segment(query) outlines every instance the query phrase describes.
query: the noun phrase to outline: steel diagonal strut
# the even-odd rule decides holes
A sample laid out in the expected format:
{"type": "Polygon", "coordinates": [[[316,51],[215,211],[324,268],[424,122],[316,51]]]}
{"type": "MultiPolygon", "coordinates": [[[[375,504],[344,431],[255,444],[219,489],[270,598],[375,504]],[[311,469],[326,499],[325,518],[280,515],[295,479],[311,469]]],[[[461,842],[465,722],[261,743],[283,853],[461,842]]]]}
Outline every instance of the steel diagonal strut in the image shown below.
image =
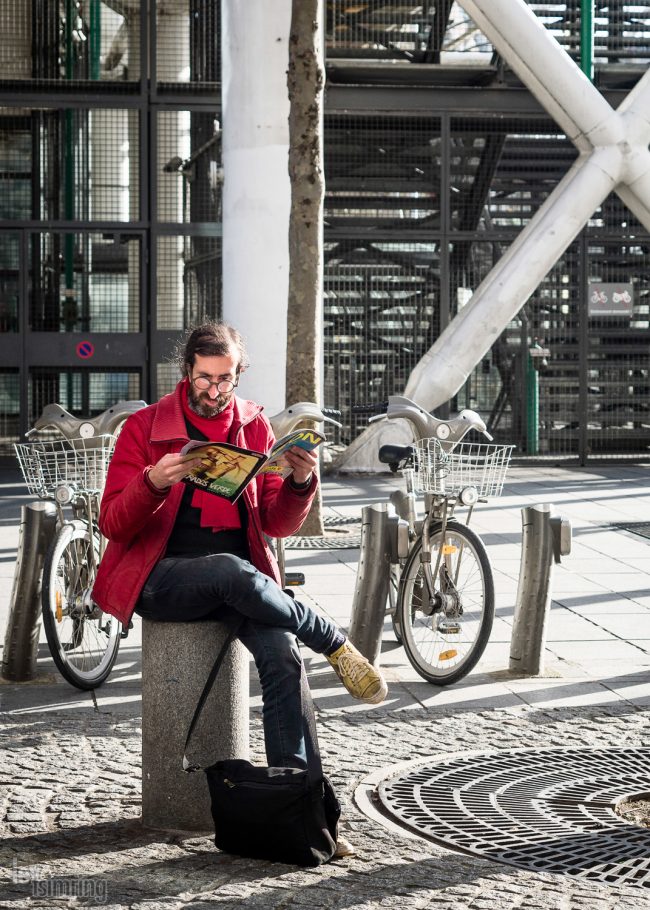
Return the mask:
{"type": "MultiPolygon", "coordinates": [[[[477,289],[466,306],[456,316],[414,368],[404,393],[429,411],[449,400],[463,385],[470,374],[611,191],[615,192],[650,232],[650,69],[641,79],[615,111],[522,0],[459,0],[460,4],[578,149],[579,155],[571,168],[477,289]]],[[[386,431],[378,424],[365,432],[344,452],[337,466],[356,470],[375,466],[378,437],[386,431]]]]}

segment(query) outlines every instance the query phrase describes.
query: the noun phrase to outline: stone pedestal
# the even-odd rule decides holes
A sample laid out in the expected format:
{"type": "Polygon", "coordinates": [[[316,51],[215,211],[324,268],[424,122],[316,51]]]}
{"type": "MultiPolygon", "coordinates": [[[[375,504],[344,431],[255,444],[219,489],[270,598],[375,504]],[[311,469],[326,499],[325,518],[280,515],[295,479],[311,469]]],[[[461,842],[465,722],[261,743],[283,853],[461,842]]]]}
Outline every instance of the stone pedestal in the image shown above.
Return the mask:
{"type": "MultiPolygon", "coordinates": [[[[166,623],[143,620],[142,716],[143,720],[142,753],[142,823],[149,827],[189,831],[212,831],[213,826],[205,774],[201,771],[188,774],[182,770],[183,745],[194,710],[210,670],[227,634],[227,627],[218,622],[166,623]]],[[[216,761],[231,758],[249,758],[249,674],[248,651],[236,640],[229,649],[192,739],[187,753],[189,760],[204,767],[216,761]]]]}

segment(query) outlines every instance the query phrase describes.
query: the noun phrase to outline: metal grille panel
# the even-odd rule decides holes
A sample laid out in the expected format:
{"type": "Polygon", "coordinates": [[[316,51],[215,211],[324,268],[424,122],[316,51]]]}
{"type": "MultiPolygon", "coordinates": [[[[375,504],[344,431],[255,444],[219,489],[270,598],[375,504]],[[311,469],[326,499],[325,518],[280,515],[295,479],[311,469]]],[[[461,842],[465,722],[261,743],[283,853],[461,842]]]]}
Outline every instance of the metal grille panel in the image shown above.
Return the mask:
{"type": "Polygon", "coordinates": [[[361,401],[381,402],[403,383],[419,359],[436,339],[440,325],[439,245],[432,243],[383,242],[370,238],[326,243],[324,307],[325,342],[325,400],[335,404],[352,423],[343,433],[349,442],[366,423],[363,417],[350,416],[349,406],[361,401]]]}
{"type": "Polygon", "coordinates": [[[19,397],[20,388],[18,370],[0,368],[0,452],[8,451],[11,444],[18,441],[19,435],[19,410],[20,406],[19,397]]]}
{"type": "Polygon", "coordinates": [[[402,232],[411,229],[425,228],[429,230],[440,227],[441,138],[439,118],[398,118],[376,117],[328,117],[325,126],[326,178],[325,219],[330,232],[360,232],[369,229],[402,232]]]}
{"type": "Polygon", "coordinates": [[[31,236],[31,269],[30,327],[32,331],[51,332],[111,332],[124,333],[138,331],[140,326],[140,273],[141,261],[140,238],[130,234],[44,233],[31,236]]]}
{"type": "Polygon", "coordinates": [[[186,328],[204,316],[217,319],[221,313],[221,238],[193,236],[172,236],[159,238],[157,249],[157,329],[180,330],[186,328]]]}
{"type": "Polygon", "coordinates": [[[626,452],[647,451],[650,444],[650,321],[650,258],[647,245],[632,238],[628,241],[591,241],[587,248],[589,275],[587,310],[588,341],[587,350],[587,445],[589,453],[606,454],[611,451],[626,452]],[[609,287],[611,297],[619,293],[621,310],[602,314],[595,312],[591,299],[599,288],[609,287]]]}
{"type": "Polygon", "coordinates": [[[194,86],[215,89],[220,81],[220,40],[220,18],[221,0],[176,0],[172,3],[156,2],[156,78],[160,89],[174,91],[182,86],[190,89],[194,86]]]}
{"type": "Polygon", "coordinates": [[[48,109],[2,107],[0,111],[0,179],[3,191],[0,207],[3,217],[12,220],[127,221],[139,218],[139,152],[137,112],[132,110],[72,108],[48,109]]]}
{"type": "Polygon", "coordinates": [[[157,220],[161,222],[182,223],[221,222],[221,187],[223,182],[221,164],[221,132],[218,117],[215,112],[176,110],[159,113],[157,119],[157,137],[159,166],[157,170],[157,220]]]}
{"type": "Polygon", "coordinates": [[[126,17],[107,4],[98,0],[69,0],[65,3],[49,0],[6,0],[2,5],[4,25],[0,32],[0,79],[20,82],[29,80],[37,84],[50,85],[56,83],[77,86],[93,83],[109,82],[114,90],[126,89],[129,83],[140,78],[140,32],[141,18],[136,7],[126,17]]]}
{"type": "Polygon", "coordinates": [[[139,372],[127,372],[117,368],[110,370],[71,369],[59,370],[44,368],[30,369],[28,390],[29,400],[29,426],[33,425],[34,420],[39,416],[44,406],[56,401],[77,417],[94,417],[120,400],[136,400],[141,398],[141,376],[139,372]]]}
{"type": "Polygon", "coordinates": [[[474,754],[442,758],[383,782],[378,789],[381,802],[391,815],[426,838],[494,861],[541,872],[560,873],[610,884],[624,884],[650,887],[650,830],[630,824],[616,814],[615,804],[627,796],[647,791],[650,762],[646,751],[639,749],[556,749],[474,754]]]}
{"type": "MultiPolygon", "coordinates": [[[[344,0],[330,0],[327,5],[327,52],[330,59],[336,57],[386,59],[408,63],[491,64],[494,52],[493,47],[458,3],[445,0],[432,4],[409,4],[380,0],[351,4],[344,0]]],[[[594,26],[594,60],[596,64],[613,66],[632,62],[646,65],[650,58],[650,22],[641,4],[621,2],[595,5],[594,26]]],[[[554,37],[574,59],[578,60],[580,53],[580,3],[576,0],[563,3],[527,1],[530,8],[554,37]]]]}

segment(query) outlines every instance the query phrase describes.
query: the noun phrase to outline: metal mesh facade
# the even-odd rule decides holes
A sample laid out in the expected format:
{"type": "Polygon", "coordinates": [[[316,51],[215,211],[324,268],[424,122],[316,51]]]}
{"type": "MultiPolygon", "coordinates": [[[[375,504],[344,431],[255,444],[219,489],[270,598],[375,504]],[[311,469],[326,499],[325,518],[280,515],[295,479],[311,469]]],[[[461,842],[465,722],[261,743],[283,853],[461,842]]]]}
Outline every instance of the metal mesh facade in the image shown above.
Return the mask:
{"type": "Polygon", "coordinates": [[[120,398],[158,397],[158,377],[177,332],[204,314],[220,314],[221,280],[220,10],[220,0],[183,0],[114,5],[100,0],[8,0],[0,6],[0,358],[1,448],[18,438],[47,402],[58,401],[74,413],[86,415],[100,411],[120,398]],[[18,333],[25,339],[21,347],[9,340],[18,333]]]}
{"type": "Polygon", "coordinates": [[[29,328],[34,332],[137,332],[140,328],[141,291],[139,274],[141,258],[139,238],[121,234],[61,233],[31,234],[29,272],[30,285],[29,328]]]}
{"type": "MultiPolygon", "coordinates": [[[[418,4],[392,3],[381,0],[353,3],[343,0],[327,0],[327,47],[329,58],[385,59],[417,63],[464,63],[489,61],[494,52],[492,45],[458,4],[449,0],[418,4]]],[[[645,5],[639,3],[611,2],[596,0],[594,10],[594,62],[609,65],[632,62],[647,64],[650,60],[650,22],[645,5]]],[[[553,36],[575,60],[580,58],[580,0],[568,0],[564,2],[539,2],[527,0],[528,5],[553,36]]]]}
{"type": "Polygon", "coordinates": [[[135,111],[115,109],[93,110],[86,108],[16,108],[0,107],[0,184],[3,188],[0,215],[5,220],[130,221],[139,219],[139,173],[137,115],[135,111]]]}
{"type": "MultiPolygon", "coordinates": [[[[445,114],[439,117],[326,118],[325,371],[326,399],[342,408],[346,423],[339,440],[348,444],[365,425],[365,418],[350,415],[349,406],[362,401],[378,402],[403,390],[414,366],[493,268],[576,159],[576,149],[547,118],[459,117],[445,114]]],[[[644,455],[650,441],[650,421],[645,413],[644,395],[650,364],[647,274],[648,234],[616,196],[610,195],[594,213],[577,242],[563,255],[451,403],[452,410],[470,406],[485,415],[498,441],[516,443],[520,456],[557,457],[644,455]],[[595,318],[587,312],[591,285],[631,285],[632,306],[629,312],[595,318]],[[549,350],[548,356],[532,361],[528,351],[533,346],[549,350]]]]}
{"type": "MultiPolygon", "coordinates": [[[[220,0],[148,0],[129,4],[92,0],[5,0],[0,11],[0,446],[12,441],[48,398],[85,414],[118,397],[157,397],[172,387],[177,376],[167,357],[178,332],[204,314],[221,315],[222,185],[220,74],[220,0]]],[[[349,405],[402,392],[411,371],[547,198],[576,158],[575,147],[527,97],[516,77],[458,4],[328,0],[325,5],[328,82],[325,117],[324,343],[325,404],[342,408],[344,426],[336,441],[348,443],[366,424],[350,414],[349,405]]],[[[516,443],[520,454],[552,458],[641,455],[648,451],[647,391],[649,367],[648,234],[615,195],[607,199],[470,377],[449,407],[475,406],[490,422],[499,442],[516,443]],[[617,294],[614,312],[604,312],[600,298],[617,294]],[[532,367],[529,348],[548,350],[532,367]]],[[[595,1],[594,81],[615,107],[650,62],[650,18],[642,5],[595,1]]],[[[575,60],[580,61],[580,2],[531,2],[530,9],[575,60]]]]}

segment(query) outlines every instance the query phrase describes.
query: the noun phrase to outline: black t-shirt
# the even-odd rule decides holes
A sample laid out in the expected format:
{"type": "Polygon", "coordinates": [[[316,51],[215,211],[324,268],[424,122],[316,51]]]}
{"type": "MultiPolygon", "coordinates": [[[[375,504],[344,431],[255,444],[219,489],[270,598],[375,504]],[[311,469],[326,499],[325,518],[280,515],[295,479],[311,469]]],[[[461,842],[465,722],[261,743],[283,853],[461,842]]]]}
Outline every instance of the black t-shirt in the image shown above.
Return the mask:
{"type": "MultiPolygon", "coordinates": [[[[200,522],[201,510],[191,504],[195,488],[186,484],[173,529],[167,544],[165,557],[186,558],[203,556],[219,553],[228,553],[250,561],[246,530],[248,517],[242,498],[237,501],[242,527],[238,529],[232,529],[215,532],[210,528],[201,527],[200,522]]],[[[203,434],[186,419],[187,432],[190,438],[201,441],[208,441],[207,437],[203,434]]]]}

